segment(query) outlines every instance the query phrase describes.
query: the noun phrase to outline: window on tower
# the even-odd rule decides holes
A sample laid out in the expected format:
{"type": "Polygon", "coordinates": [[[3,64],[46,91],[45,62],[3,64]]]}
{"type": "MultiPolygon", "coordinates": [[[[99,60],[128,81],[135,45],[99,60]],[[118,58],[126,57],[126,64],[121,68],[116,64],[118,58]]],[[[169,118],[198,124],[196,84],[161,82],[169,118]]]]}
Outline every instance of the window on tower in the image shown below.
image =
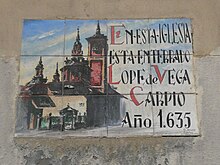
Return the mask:
{"type": "Polygon", "coordinates": [[[92,69],[90,82],[92,86],[101,86],[102,84],[102,61],[100,60],[98,61],[91,61],[91,69],[92,69]]]}
{"type": "Polygon", "coordinates": [[[92,51],[91,51],[93,56],[101,56],[102,54],[102,45],[101,45],[97,43],[95,43],[92,47],[92,51]]]}

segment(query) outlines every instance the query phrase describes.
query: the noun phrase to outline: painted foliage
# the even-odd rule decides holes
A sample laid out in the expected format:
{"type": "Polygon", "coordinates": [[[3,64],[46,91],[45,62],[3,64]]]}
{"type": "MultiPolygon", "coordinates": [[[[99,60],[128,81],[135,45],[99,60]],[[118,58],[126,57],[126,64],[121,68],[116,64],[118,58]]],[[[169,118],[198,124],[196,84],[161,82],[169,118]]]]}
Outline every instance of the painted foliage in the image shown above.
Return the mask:
{"type": "Polygon", "coordinates": [[[103,20],[99,21],[93,20],[25,20],[23,28],[22,49],[20,64],[20,92],[17,101],[17,112],[16,135],[38,136],[39,135],[56,134],[79,136],[125,136],[148,135],[198,135],[196,108],[196,94],[193,76],[193,64],[192,33],[191,20],[184,18],[179,19],[153,19],[131,20],[103,20]]]}

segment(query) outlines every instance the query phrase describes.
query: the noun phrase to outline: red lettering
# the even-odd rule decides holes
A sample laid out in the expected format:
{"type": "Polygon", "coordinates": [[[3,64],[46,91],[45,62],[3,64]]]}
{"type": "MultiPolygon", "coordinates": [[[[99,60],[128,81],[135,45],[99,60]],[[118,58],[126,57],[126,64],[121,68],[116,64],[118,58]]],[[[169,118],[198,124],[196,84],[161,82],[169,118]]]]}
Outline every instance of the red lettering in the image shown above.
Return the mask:
{"type": "Polygon", "coordinates": [[[143,88],[139,86],[137,86],[133,87],[130,91],[130,97],[132,101],[133,101],[136,106],[138,106],[142,104],[143,102],[144,101],[139,102],[136,98],[135,96],[134,89],[137,88],[141,89],[142,92],[143,90],[143,88]]]}
{"type": "Polygon", "coordinates": [[[114,31],[114,26],[111,26],[111,44],[114,45],[115,43],[115,37],[114,33],[115,29],[114,31]]]}
{"type": "Polygon", "coordinates": [[[158,78],[160,82],[160,84],[161,84],[164,78],[165,74],[167,71],[168,70],[164,70],[164,72],[161,77],[161,74],[157,65],[152,65],[154,68],[156,72],[158,78]]]}
{"type": "Polygon", "coordinates": [[[112,65],[111,65],[107,68],[109,68],[109,84],[119,84],[120,82],[121,81],[115,82],[113,82],[112,77],[112,65]]]}
{"type": "Polygon", "coordinates": [[[120,34],[122,32],[118,31],[116,33],[116,38],[120,38],[121,37],[120,34]]]}
{"type": "Polygon", "coordinates": [[[120,45],[124,43],[124,41],[122,42],[118,42],[118,44],[115,40],[115,35],[116,37],[116,38],[120,38],[121,36],[120,37],[121,32],[119,29],[116,33],[115,31],[115,27],[126,27],[123,25],[124,24],[120,25],[111,26],[111,44],[114,45],[120,45]]]}

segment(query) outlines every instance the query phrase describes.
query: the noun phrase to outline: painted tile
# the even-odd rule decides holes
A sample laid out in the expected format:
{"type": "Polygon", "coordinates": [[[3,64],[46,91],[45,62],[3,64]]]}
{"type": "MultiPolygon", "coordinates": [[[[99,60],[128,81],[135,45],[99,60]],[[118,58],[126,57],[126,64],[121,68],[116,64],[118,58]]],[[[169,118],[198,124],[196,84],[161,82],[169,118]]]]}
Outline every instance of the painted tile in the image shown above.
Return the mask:
{"type": "Polygon", "coordinates": [[[62,73],[63,77],[63,83],[64,95],[81,95],[79,94],[88,95],[106,95],[108,86],[107,85],[106,81],[107,73],[107,59],[103,57],[78,56],[66,56],[64,60],[64,66],[60,69],[62,73]]]}
{"type": "Polygon", "coordinates": [[[55,96],[43,95],[39,96],[33,95],[31,96],[22,96],[18,97],[17,102],[17,109],[16,113],[17,117],[16,124],[16,133],[31,133],[32,130],[52,130],[56,131],[60,130],[60,119],[58,116],[59,115],[59,111],[58,110],[62,108],[63,101],[61,96],[55,96]],[[50,123],[50,116],[52,116],[56,119],[57,123],[52,122],[52,120],[50,123]]]}
{"type": "Polygon", "coordinates": [[[193,55],[186,55],[188,56],[182,55],[158,55],[156,56],[151,56],[151,64],[152,84],[152,92],[154,93],[159,91],[164,92],[170,91],[189,93],[195,93],[194,71],[193,66],[194,66],[193,61],[193,55]]]}
{"type": "MultiPolygon", "coordinates": [[[[151,78],[150,56],[137,56],[130,55],[126,56],[108,56],[108,76],[107,76],[109,87],[111,89],[121,94],[130,94],[134,92],[134,93],[143,94],[150,92],[152,87],[151,78]]],[[[109,95],[111,95],[115,93],[111,90],[109,90],[109,95]]]]}
{"type": "Polygon", "coordinates": [[[169,135],[182,136],[195,135],[199,135],[198,125],[196,107],[196,95],[194,94],[182,94],[184,93],[177,94],[171,93],[169,94],[162,94],[164,95],[159,94],[159,96],[160,100],[156,99],[157,95],[156,94],[153,96],[154,100],[149,98],[149,102],[154,105],[153,106],[154,126],[154,134],[155,136],[159,135],[163,135],[165,136],[169,135]],[[168,99],[165,98],[167,97],[168,99]]]}
{"type": "Polygon", "coordinates": [[[53,55],[59,56],[64,54],[64,20],[30,20],[26,19],[28,20],[24,20],[23,26],[22,41],[22,48],[21,55],[39,55],[43,56],[46,55],[50,55],[55,56],[53,55]]]}
{"type": "Polygon", "coordinates": [[[141,55],[145,53],[148,53],[150,47],[150,43],[148,41],[148,37],[149,19],[143,19],[139,20],[110,20],[106,22],[108,29],[108,35],[109,55],[125,56],[126,55],[141,55]]]}
{"type": "Polygon", "coordinates": [[[106,59],[108,51],[107,40],[107,34],[106,36],[107,29],[104,21],[90,20],[65,20],[65,53],[68,57],[64,64],[75,66],[75,77],[73,74],[69,77],[74,81],[78,81],[78,86],[76,85],[74,86],[80,90],[75,91],[72,89],[68,88],[68,84],[65,84],[69,81],[64,80],[65,82],[64,92],[67,94],[76,94],[101,95],[106,94],[107,88],[106,79],[107,73],[107,63],[106,59]],[[82,74],[82,81],[78,80],[81,76],[77,74],[82,74]],[[66,62],[70,63],[68,64],[66,62]]]}
{"type": "Polygon", "coordinates": [[[119,96],[113,95],[109,95],[107,100],[111,101],[111,104],[108,104],[108,136],[111,137],[117,137],[138,136],[152,136],[153,134],[153,123],[152,106],[146,106],[145,103],[146,96],[144,95],[138,95],[134,96],[136,100],[136,102],[129,96],[131,95],[117,95],[119,96]],[[116,110],[115,106],[116,106],[120,107],[118,111],[116,110]]]}
{"type": "Polygon", "coordinates": [[[60,96],[56,95],[50,96],[43,95],[41,96],[18,97],[17,102],[17,109],[16,114],[17,118],[16,123],[16,136],[49,136],[51,135],[56,136],[60,135],[69,136],[96,136],[94,137],[103,136],[107,136],[106,119],[106,115],[105,96],[89,96],[87,97],[82,95],[74,96],[60,96]]]}
{"type": "MultiPolygon", "coordinates": [[[[69,75],[72,70],[68,70],[67,75],[65,69],[68,68],[73,68],[73,64],[77,64],[77,68],[80,69],[79,64],[84,64],[85,61],[80,57],[79,58],[75,57],[69,57],[65,58],[60,56],[59,57],[55,56],[51,57],[45,56],[21,56],[20,73],[20,88],[21,90],[18,98],[17,113],[17,123],[16,129],[17,135],[28,136],[48,136],[49,132],[54,132],[51,134],[56,135],[60,134],[60,131],[71,131],[63,133],[66,136],[107,136],[106,125],[106,97],[102,91],[91,86],[83,86],[91,80],[89,78],[85,83],[85,72],[82,72],[81,79],[79,76],[80,70],[77,70],[76,75],[74,74],[69,75]],[[39,130],[39,133],[33,132],[33,130],[39,130]],[[85,91],[82,89],[88,89],[85,91]],[[78,62],[74,60],[79,60],[78,62]]],[[[85,69],[86,67],[82,65],[81,69],[85,69]]],[[[86,63],[87,66],[89,63],[86,63]]]]}
{"type": "Polygon", "coordinates": [[[16,130],[17,134],[27,136],[108,136],[112,137],[123,136],[133,136],[172,135],[183,136],[198,135],[193,68],[192,32],[191,19],[182,19],[102,20],[69,20],[49,21],[29,20],[24,22],[22,53],[20,64],[20,92],[17,101],[17,121],[16,130]]]}
{"type": "Polygon", "coordinates": [[[107,32],[106,21],[104,20],[99,20],[101,21],[95,20],[66,20],[65,23],[65,55],[80,56],[85,56],[102,57],[107,56],[108,51],[107,40],[107,32]]]}
{"type": "Polygon", "coordinates": [[[63,108],[60,112],[60,116],[63,116],[64,120],[64,126],[63,131],[64,131],[63,135],[68,136],[96,136],[94,137],[103,136],[107,136],[106,121],[106,96],[98,95],[85,95],[82,94],[78,95],[71,95],[73,96],[64,95],[62,96],[63,102],[63,108]]]}
{"type": "Polygon", "coordinates": [[[150,54],[152,55],[156,55],[175,54],[180,55],[193,54],[193,33],[192,28],[191,19],[187,18],[175,18],[173,19],[150,19],[149,22],[149,33],[150,39],[149,37],[150,45],[150,54]]]}
{"type": "Polygon", "coordinates": [[[62,95],[62,84],[61,80],[62,78],[60,69],[63,65],[63,62],[64,58],[59,56],[21,56],[20,61],[20,77],[19,81],[20,89],[20,96],[33,95],[62,95]]]}

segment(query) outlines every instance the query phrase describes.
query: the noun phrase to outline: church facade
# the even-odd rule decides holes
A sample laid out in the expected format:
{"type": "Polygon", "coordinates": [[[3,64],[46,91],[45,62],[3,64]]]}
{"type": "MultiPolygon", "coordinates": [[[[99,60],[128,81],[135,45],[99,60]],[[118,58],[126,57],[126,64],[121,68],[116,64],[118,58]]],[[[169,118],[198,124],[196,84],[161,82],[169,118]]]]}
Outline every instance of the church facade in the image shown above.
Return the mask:
{"type": "Polygon", "coordinates": [[[107,81],[107,55],[108,51],[107,36],[101,33],[101,29],[98,21],[95,34],[85,39],[88,41],[88,55],[83,55],[82,45],[80,41],[80,36],[79,27],[77,30],[77,34],[70,57],[65,58],[63,67],[59,68],[58,63],[56,64],[56,69],[52,79],[50,82],[44,75],[44,67],[48,67],[43,62],[43,58],[39,57],[39,61],[35,69],[36,73],[31,80],[25,85],[21,87],[20,94],[17,105],[17,121],[16,130],[18,131],[36,129],[64,130],[69,129],[73,130],[83,128],[88,128],[103,127],[109,125],[119,125],[124,112],[121,111],[121,102],[122,96],[113,89],[110,86],[107,81]]]}

